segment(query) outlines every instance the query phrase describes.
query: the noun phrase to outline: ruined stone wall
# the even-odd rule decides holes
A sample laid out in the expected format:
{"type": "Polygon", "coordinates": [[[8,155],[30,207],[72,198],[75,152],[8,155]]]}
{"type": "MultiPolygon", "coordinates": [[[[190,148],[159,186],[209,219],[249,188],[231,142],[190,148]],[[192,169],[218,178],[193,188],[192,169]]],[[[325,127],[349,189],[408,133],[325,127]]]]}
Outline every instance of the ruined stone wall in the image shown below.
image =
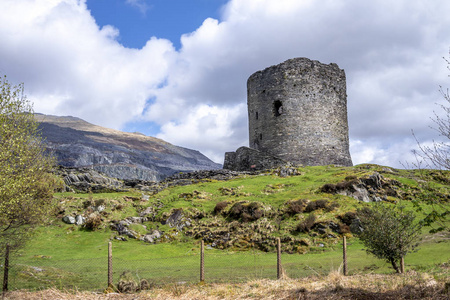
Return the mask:
{"type": "Polygon", "coordinates": [[[265,152],[258,151],[258,150],[246,147],[240,147],[234,152],[226,152],[223,167],[225,169],[237,171],[256,171],[269,169],[273,169],[278,167],[290,165],[287,161],[280,159],[279,157],[273,156],[265,152]]]}
{"type": "Polygon", "coordinates": [[[298,164],[309,165],[321,165],[334,164],[348,166],[352,165],[349,149],[346,91],[346,82],[345,73],[335,64],[324,64],[304,58],[295,58],[257,72],[250,76],[247,83],[248,91],[249,143],[251,148],[266,152],[279,157],[284,160],[298,164]]]}

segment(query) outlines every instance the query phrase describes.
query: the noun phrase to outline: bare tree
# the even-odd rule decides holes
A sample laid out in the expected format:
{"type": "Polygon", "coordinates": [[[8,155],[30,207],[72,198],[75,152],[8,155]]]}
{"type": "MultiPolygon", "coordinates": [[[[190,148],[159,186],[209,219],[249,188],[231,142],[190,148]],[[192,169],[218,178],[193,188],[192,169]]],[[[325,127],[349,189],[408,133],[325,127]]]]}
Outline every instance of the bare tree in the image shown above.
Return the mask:
{"type": "MultiPolygon", "coordinates": [[[[449,89],[444,89],[441,85],[439,91],[447,103],[439,105],[439,106],[444,112],[442,116],[434,112],[434,117],[431,118],[435,125],[431,128],[438,132],[439,136],[444,139],[441,141],[433,141],[433,146],[428,146],[421,144],[413,132],[413,134],[416,140],[420,151],[414,151],[414,154],[422,160],[426,165],[428,167],[445,170],[450,170],[450,98],[449,89]]],[[[447,63],[447,69],[450,69],[450,60],[443,58],[447,63]]]]}
{"type": "MultiPolygon", "coordinates": [[[[448,170],[450,170],[450,95],[449,90],[440,86],[439,90],[446,103],[438,105],[443,110],[443,114],[434,113],[434,117],[430,117],[434,124],[431,128],[437,131],[442,140],[433,142],[431,146],[423,145],[413,133],[420,151],[413,151],[416,157],[417,162],[413,164],[419,171],[423,180],[419,184],[424,191],[428,191],[432,190],[430,186],[431,184],[427,177],[427,172],[424,172],[423,167],[436,169],[436,172],[441,172],[441,178],[448,182],[448,170]]],[[[432,207],[431,211],[426,214],[422,222],[426,226],[432,226],[431,233],[441,231],[450,231],[449,223],[450,211],[448,205],[439,200],[431,193],[423,201],[432,207]]],[[[416,200],[415,204],[417,211],[423,212],[421,205],[416,200]]],[[[447,64],[447,69],[450,70],[450,60],[443,57],[447,64]]],[[[448,189],[443,192],[448,194],[448,189]]]]}

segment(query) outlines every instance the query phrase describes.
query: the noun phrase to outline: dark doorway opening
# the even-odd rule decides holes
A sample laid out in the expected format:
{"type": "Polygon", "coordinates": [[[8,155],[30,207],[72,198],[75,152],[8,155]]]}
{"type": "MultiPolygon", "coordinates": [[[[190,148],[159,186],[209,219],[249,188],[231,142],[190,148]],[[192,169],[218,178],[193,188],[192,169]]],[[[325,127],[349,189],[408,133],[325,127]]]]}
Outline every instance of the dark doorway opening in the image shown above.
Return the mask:
{"type": "Polygon", "coordinates": [[[283,106],[281,101],[280,100],[276,100],[274,103],[274,116],[276,117],[280,116],[283,112],[283,106]]]}

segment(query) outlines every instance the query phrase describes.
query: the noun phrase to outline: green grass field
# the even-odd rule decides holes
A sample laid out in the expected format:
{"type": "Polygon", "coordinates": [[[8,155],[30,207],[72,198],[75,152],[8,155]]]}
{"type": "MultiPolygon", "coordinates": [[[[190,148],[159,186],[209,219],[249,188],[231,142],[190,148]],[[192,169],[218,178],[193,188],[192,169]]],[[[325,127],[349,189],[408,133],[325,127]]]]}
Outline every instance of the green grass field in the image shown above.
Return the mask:
{"type": "MultiPolygon", "coordinates": [[[[315,212],[319,221],[336,220],[336,216],[355,210],[367,204],[346,196],[321,193],[318,189],[326,183],[338,183],[350,176],[363,177],[382,170],[381,166],[366,165],[349,168],[326,167],[306,167],[300,169],[302,175],[282,178],[272,174],[255,176],[248,176],[228,181],[213,181],[166,189],[150,197],[149,202],[135,201],[142,195],[138,191],[104,194],[78,194],[66,193],[56,194],[59,210],[64,210],[65,214],[82,212],[86,201],[99,201],[107,205],[103,224],[98,229],[90,231],[77,226],[64,224],[59,217],[52,216],[48,225],[37,229],[34,236],[23,249],[11,256],[9,289],[40,289],[48,287],[85,290],[104,290],[107,284],[107,263],[108,243],[112,241],[114,280],[116,285],[122,272],[129,271],[136,281],[146,279],[153,284],[199,281],[200,259],[200,239],[196,239],[159,222],[168,216],[175,209],[181,209],[185,212],[203,212],[202,223],[232,221],[213,214],[214,206],[223,200],[232,203],[239,201],[260,202],[275,212],[282,212],[288,200],[305,199],[311,201],[322,199],[338,203],[337,208],[330,211],[320,210],[315,212]],[[146,223],[147,228],[156,228],[170,234],[172,238],[152,244],[137,240],[119,241],[115,239],[118,233],[109,229],[109,222],[137,215],[148,206],[161,206],[155,216],[156,221],[146,223]]],[[[342,241],[340,237],[329,239],[317,234],[292,232],[295,225],[306,217],[306,212],[294,215],[287,215],[281,219],[268,218],[267,222],[278,228],[272,235],[307,240],[310,246],[302,248],[302,253],[282,253],[282,263],[286,276],[294,279],[312,275],[324,276],[341,268],[342,258],[342,241]]],[[[240,248],[232,247],[222,250],[216,249],[207,243],[205,254],[205,276],[207,282],[239,282],[259,278],[277,279],[276,253],[259,251],[251,247],[240,248]]],[[[405,258],[406,268],[429,273],[440,279],[449,278],[450,250],[450,236],[441,233],[432,235],[428,233],[429,228],[424,228],[419,249],[405,258]]],[[[358,239],[348,234],[348,274],[378,273],[383,274],[394,272],[389,264],[366,253],[358,239]]],[[[397,180],[403,184],[404,193],[422,200],[423,214],[431,209],[419,184],[417,171],[399,170],[395,173],[382,173],[385,178],[397,180]]],[[[448,194],[448,184],[432,180],[429,193],[448,194]]],[[[394,199],[412,209],[413,201],[394,199]]],[[[433,171],[426,176],[433,178],[433,171]]]]}
{"type": "MultiPolygon", "coordinates": [[[[10,289],[41,289],[45,287],[53,287],[66,289],[76,288],[82,290],[100,290],[106,288],[107,280],[107,257],[108,241],[111,233],[85,232],[63,236],[57,234],[62,230],[41,229],[33,241],[22,251],[11,259],[10,289]]],[[[122,272],[129,271],[137,281],[144,278],[155,284],[162,284],[170,282],[199,282],[200,259],[198,243],[166,243],[147,245],[137,241],[122,242],[113,241],[113,258],[114,280],[116,284],[122,272]]],[[[238,282],[261,278],[276,279],[276,254],[257,251],[221,251],[206,247],[205,256],[205,276],[207,282],[238,282]]],[[[342,243],[326,251],[304,254],[282,254],[282,265],[288,278],[299,278],[314,275],[325,276],[329,273],[340,269],[342,262],[342,243]]],[[[409,254],[406,258],[406,268],[434,274],[440,278],[449,277],[448,266],[450,262],[450,242],[439,238],[421,244],[417,252],[409,254]],[[439,267],[446,263],[447,271],[439,267]]],[[[389,264],[366,253],[356,237],[348,240],[348,267],[350,275],[355,274],[375,273],[384,274],[394,272],[389,264]]]]}

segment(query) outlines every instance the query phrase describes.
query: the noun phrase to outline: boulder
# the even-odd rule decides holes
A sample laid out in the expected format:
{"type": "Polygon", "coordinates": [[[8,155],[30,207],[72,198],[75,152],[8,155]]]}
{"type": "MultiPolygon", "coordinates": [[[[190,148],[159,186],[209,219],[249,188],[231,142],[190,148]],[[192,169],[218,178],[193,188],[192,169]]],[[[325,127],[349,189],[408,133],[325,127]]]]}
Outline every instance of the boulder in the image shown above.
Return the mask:
{"type": "Polygon", "coordinates": [[[126,219],[129,223],[130,224],[142,224],[144,222],[144,218],[142,217],[129,217],[126,219]]]}
{"type": "Polygon", "coordinates": [[[144,235],[142,239],[143,241],[149,243],[153,243],[154,241],[152,237],[152,235],[144,235]]]}
{"type": "Polygon", "coordinates": [[[150,215],[153,215],[154,214],[154,210],[153,207],[147,207],[144,211],[140,212],[139,216],[142,217],[146,217],[150,215]]]}
{"type": "Polygon", "coordinates": [[[149,243],[153,243],[158,239],[162,237],[161,232],[157,231],[159,230],[154,230],[151,234],[147,234],[142,237],[142,240],[145,242],[149,243]]]}
{"type": "Polygon", "coordinates": [[[157,239],[161,238],[162,234],[161,236],[161,232],[157,231],[159,230],[154,230],[151,235],[151,236],[153,239],[157,239]]]}
{"type": "Polygon", "coordinates": [[[82,215],[77,215],[75,218],[75,224],[77,225],[81,225],[85,224],[86,220],[82,215]]]}
{"type": "Polygon", "coordinates": [[[105,205],[101,205],[94,207],[94,210],[100,213],[101,212],[105,210],[106,209],[105,205]]]}
{"type": "Polygon", "coordinates": [[[70,216],[64,216],[62,220],[64,223],[69,224],[74,224],[76,223],[76,219],[74,217],[70,216]]]}

